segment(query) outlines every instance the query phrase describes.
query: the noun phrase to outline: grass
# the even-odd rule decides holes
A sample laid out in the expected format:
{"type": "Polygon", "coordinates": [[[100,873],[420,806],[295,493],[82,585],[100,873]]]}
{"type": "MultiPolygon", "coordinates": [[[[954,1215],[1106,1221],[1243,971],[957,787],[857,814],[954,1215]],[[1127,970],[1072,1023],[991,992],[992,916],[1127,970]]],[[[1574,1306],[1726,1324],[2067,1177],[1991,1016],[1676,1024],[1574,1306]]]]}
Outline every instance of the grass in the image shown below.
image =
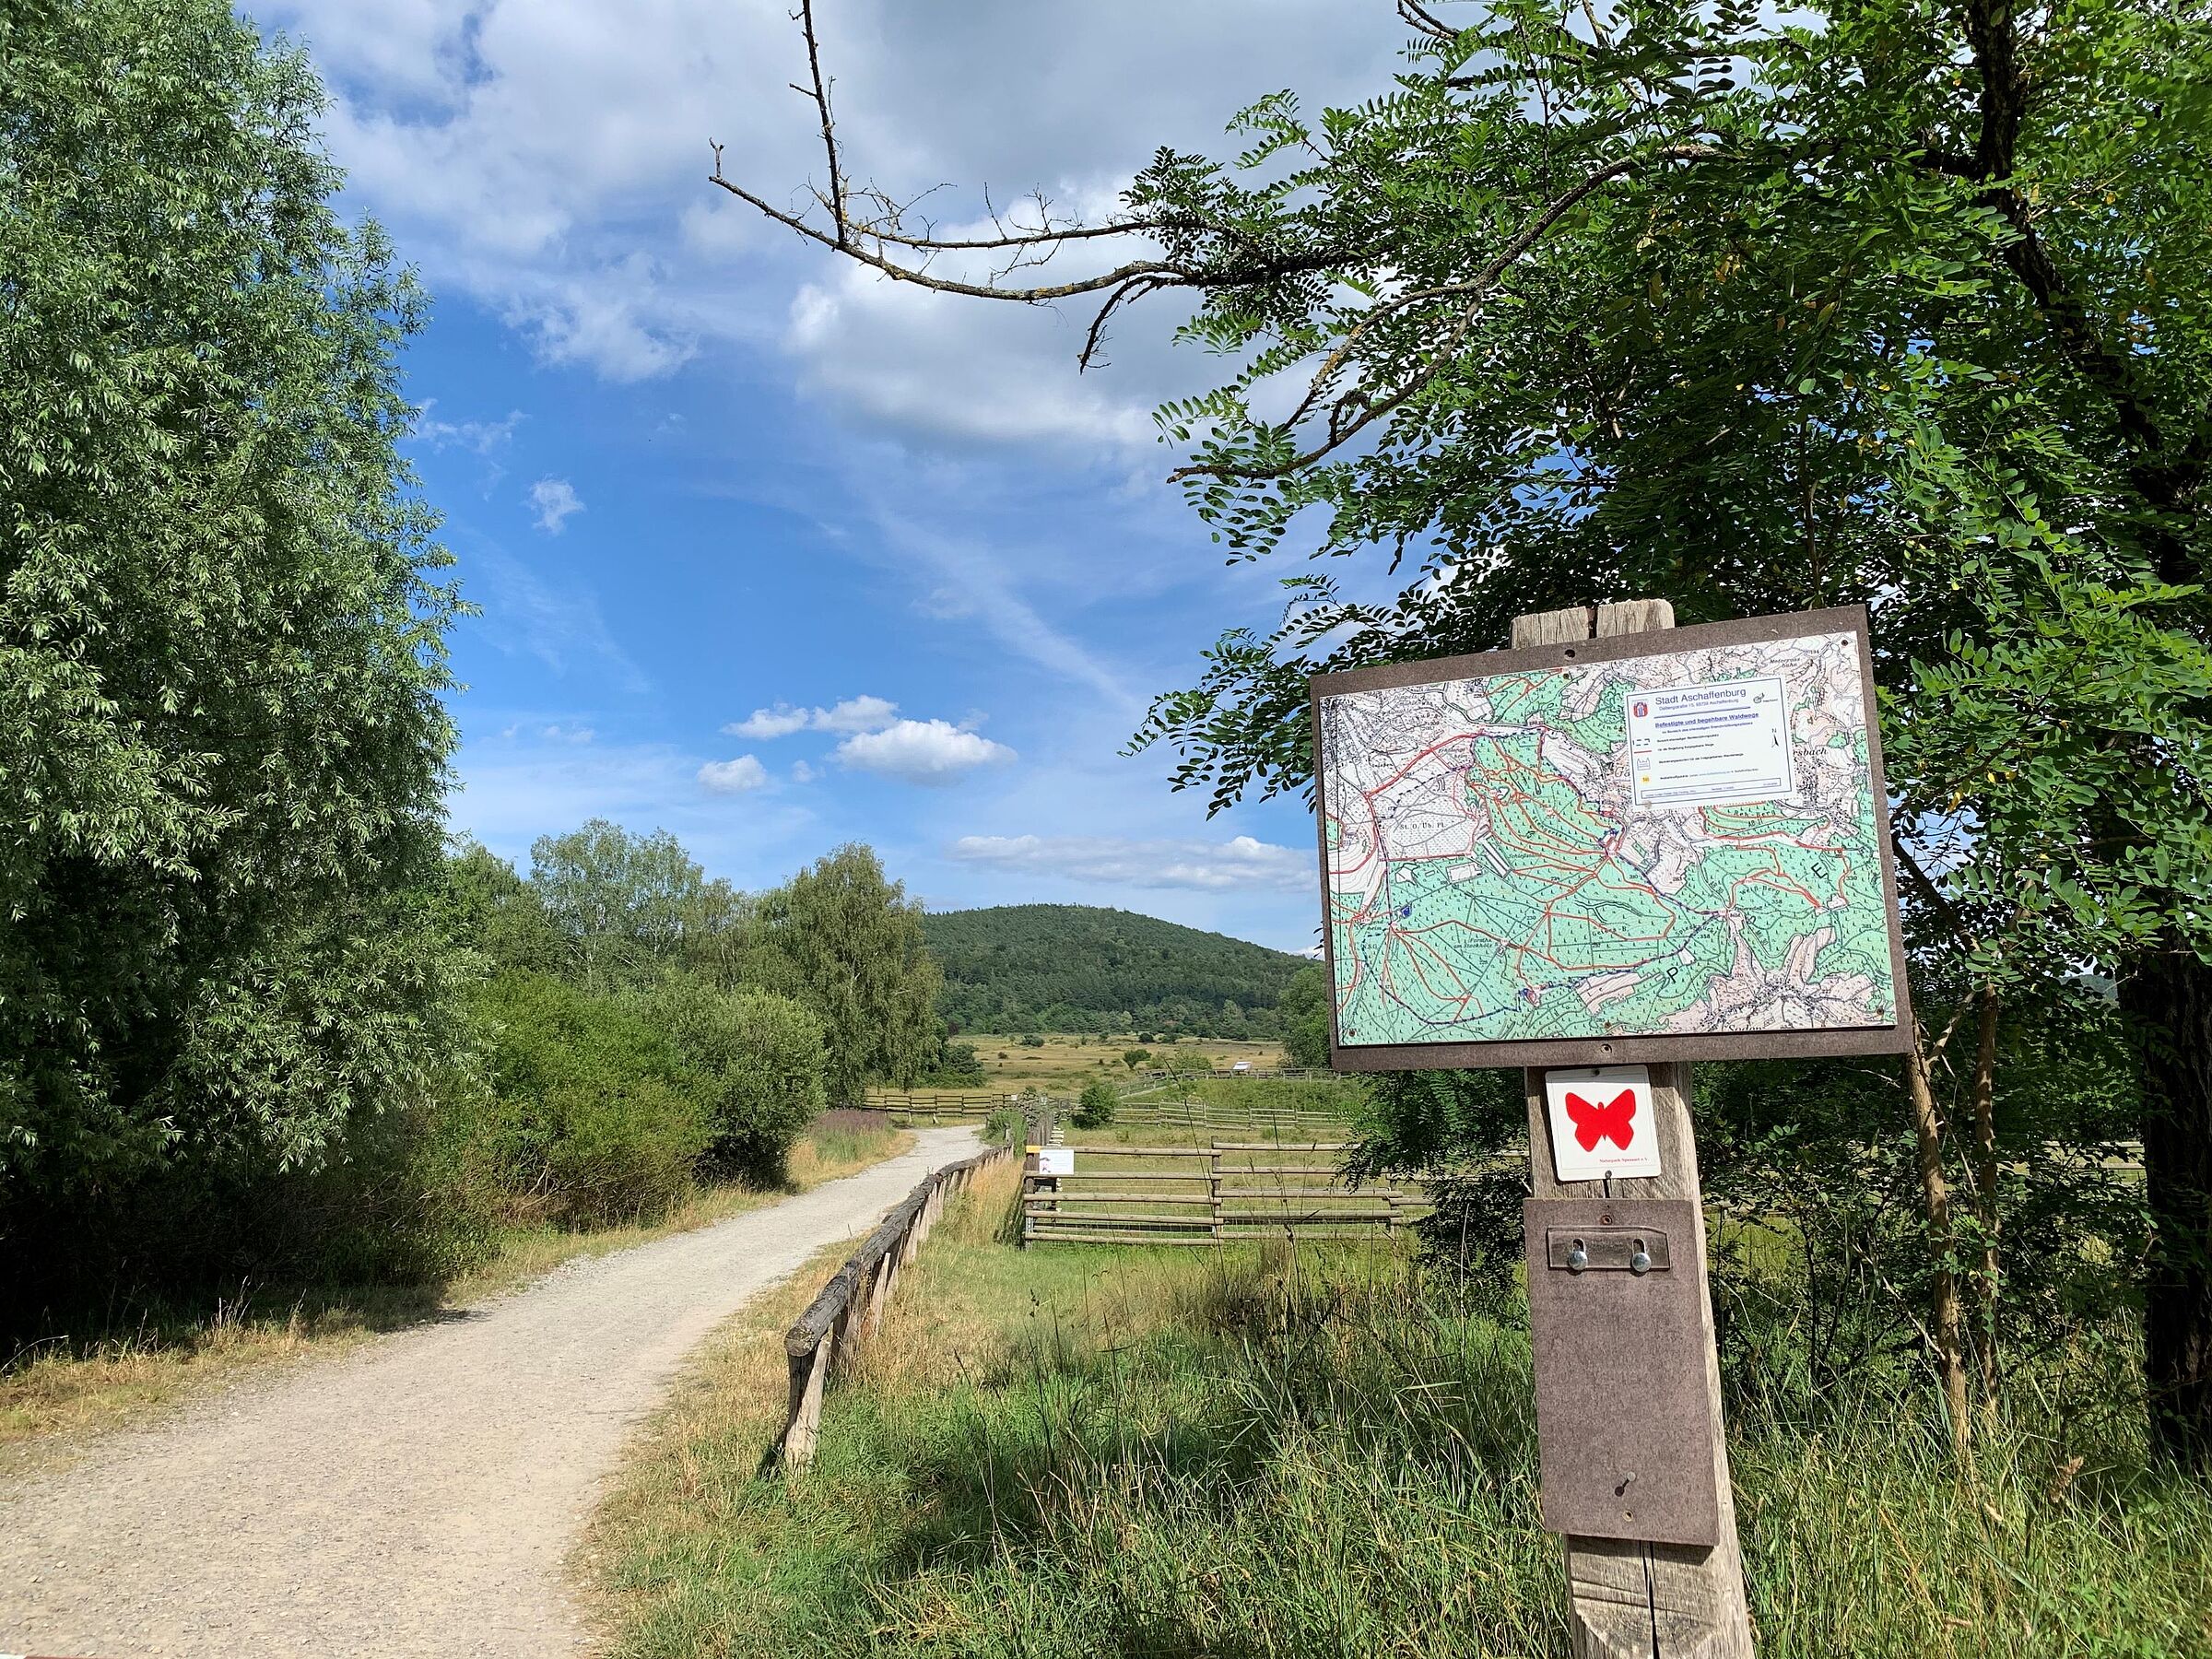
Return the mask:
{"type": "Polygon", "coordinates": [[[648,1223],[577,1231],[546,1225],[506,1230],[484,1265],[442,1286],[241,1287],[210,1304],[149,1308],[125,1327],[53,1338],[22,1350],[0,1372],[0,1453],[21,1459],[53,1436],[110,1428],[236,1377],[309,1356],[335,1354],[374,1336],[518,1288],[571,1260],[598,1255],[712,1224],[897,1155],[914,1144],[875,1113],[830,1113],[794,1145],[784,1189],[766,1190],[733,1183],[702,1186],[666,1216],[648,1223]]]}
{"type": "Polygon", "coordinates": [[[1015,1093],[1031,1088],[1053,1094],[1073,1094],[1087,1082],[1101,1076],[1125,1082],[1130,1075],[1122,1059],[1124,1051],[1141,1046],[1151,1052],[1153,1065],[1163,1065],[1172,1056],[1204,1055],[1224,1072],[1236,1060],[1246,1060],[1257,1068],[1279,1068],[1284,1061],[1279,1042],[1190,1038],[1174,1044],[1139,1044],[1134,1039],[1068,1035],[1045,1036],[1042,1047],[1024,1047],[1021,1037],[964,1032],[957,1041],[973,1044],[986,1070],[986,1082],[975,1087],[979,1092],[1015,1093]]]}
{"type": "MultiPolygon", "coordinates": [[[[796,1307],[765,1306],[720,1342],[638,1453],[599,1517],[587,1561],[617,1659],[763,1655],[1563,1654],[1569,1650],[1558,1543],[1537,1529],[1531,1386],[1524,1331],[1390,1251],[1013,1250],[1003,1241],[1012,1178],[1002,1174],[949,1215],[904,1283],[878,1342],[830,1394],[818,1462],[792,1479],[756,1474],[782,1416],[783,1372],[776,1335],[796,1307]]],[[[2084,1415],[2033,1382],[2017,1388],[1969,1480],[1955,1477],[1924,1384],[1897,1378],[1850,1399],[1735,1408],[1732,1449],[1760,1652],[1768,1655],[2088,1655],[2101,1659],[2212,1653],[2212,1497],[2205,1487],[2147,1469],[2133,1417],[2084,1415]]]]}

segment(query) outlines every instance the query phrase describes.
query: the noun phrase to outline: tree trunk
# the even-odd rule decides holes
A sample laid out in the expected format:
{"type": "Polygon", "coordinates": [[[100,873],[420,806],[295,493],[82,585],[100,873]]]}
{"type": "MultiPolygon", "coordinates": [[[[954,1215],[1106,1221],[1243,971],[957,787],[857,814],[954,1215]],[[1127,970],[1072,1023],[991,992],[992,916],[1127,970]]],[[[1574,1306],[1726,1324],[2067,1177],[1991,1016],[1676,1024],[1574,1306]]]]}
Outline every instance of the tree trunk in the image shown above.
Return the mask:
{"type": "Polygon", "coordinates": [[[2212,1237],[2212,969],[2188,954],[2162,952],[2149,956],[2119,986],[2120,1004],[2137,1025],[2144,1119],[2142,1130],[2147,1200],[2155,1232],[2146,1287],[2146,1368],[2154,1440],[2164,1453],[2198,1470],[2212,1466],[2212,1259],[2208,1259],[2208,1237],[2212,1237]]]}
{"type": "Polygon", "coordinates": [[[1984,982],[1979,992],[1977,1043],[1971,1090],[1975,1134],[1976,1213],[1983,1244],[1976,1290],[1977,1315],[1975,1339],[1987,1410],[1994,1411],[1998,1374],[1996,1325],[1999,1288],[1999,1170],[1994,1123],[1994,1078],[2000,1004],[1994,983],[1984,982]]]}
{"type": "Polygon", "coordinates": [[[1905,1058],[1907,1087],[1915,1132],[1918,1169],[1927,1218],[1930,1251],[1935,1262],[1932,1282],[1934,1332],[1940,1381],[1951,1426],[1955,1452],[1963,1468],[1969,1454],[1971,1441],[1965,1363],[1962,1351],[1960,1302],[1950,1258],[1954,1240],[1947,1184],[1942,1167],[1940,1118],[1934,1100],[1925,1030],[1915,1030],[1915,1047],[1905,1058]]]}

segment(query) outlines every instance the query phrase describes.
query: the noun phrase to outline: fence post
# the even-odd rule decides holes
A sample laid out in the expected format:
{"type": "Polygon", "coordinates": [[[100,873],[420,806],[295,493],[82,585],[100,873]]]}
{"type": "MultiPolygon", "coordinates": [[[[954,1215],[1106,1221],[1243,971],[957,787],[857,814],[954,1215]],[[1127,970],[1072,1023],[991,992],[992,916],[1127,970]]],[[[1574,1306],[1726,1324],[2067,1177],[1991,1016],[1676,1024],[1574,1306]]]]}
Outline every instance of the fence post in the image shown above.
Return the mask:
{"type": "Polygon", "coordinates": [[[810,1355],[790,1357],[791,1406],[789,1420],[783,1442],[782,1462],[787,1468],[802,1467],[812,1459],[818,1439],[824,1390],[834,1343],[834,1335],[826,1332],[810,1355]]]}
{"type": "Polygon", "coordinates": [[[1219,1146],[1217,1139],[1209,1144],[1208,1166],[1209,1194],[1211,1202],[1211,1234],[1216,1242],[1224,1240],[1223,1202],[1219,1146]]]}

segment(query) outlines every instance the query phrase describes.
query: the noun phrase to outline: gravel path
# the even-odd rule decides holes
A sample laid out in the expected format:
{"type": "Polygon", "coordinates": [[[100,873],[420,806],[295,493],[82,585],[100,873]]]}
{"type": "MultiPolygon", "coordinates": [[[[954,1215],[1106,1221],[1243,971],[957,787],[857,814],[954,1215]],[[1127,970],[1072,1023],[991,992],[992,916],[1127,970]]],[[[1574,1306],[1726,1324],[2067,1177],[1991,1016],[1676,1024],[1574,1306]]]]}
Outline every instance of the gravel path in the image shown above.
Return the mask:
{"type": "Polygon", "coordinates": [[[562,1268],[524,1291],[384,1338],[352,1353],[213,1394],[153,1426],[95,1439],[77,1462],[0,1485],[0,1653],[252,1659],[289,1654],[388,1659],[490,1655],[541,1659],[585,1649],[582,1618],[564,1584],[563,1563],[628,1431],[661,1396],[686,1353],[755,1292],[792,1272],[825,1243],[866,1230],[928,1171],[975,1149],[972,1130],[924,1130],[914,1151],[781,1203],[701,1230],[562,1268]]]}

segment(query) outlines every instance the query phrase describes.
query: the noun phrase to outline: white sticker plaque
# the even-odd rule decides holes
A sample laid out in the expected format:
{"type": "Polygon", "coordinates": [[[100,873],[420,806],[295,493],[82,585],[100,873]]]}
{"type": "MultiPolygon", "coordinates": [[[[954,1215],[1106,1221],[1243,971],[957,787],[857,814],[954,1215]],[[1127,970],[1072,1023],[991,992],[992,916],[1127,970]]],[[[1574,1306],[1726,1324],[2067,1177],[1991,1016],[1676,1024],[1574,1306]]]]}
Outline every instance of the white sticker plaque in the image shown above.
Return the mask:
{"type": "Polygon", "coordinates": [[[1037,1173],[1041,1175],[1059,1176],[1075,1174],[1075,1152],[1072,1147],[1043,1147],[1037,1152],[1037,1173]]]}
{"type": "Polygon", "coordinates": [[[1630,751],[1632,798],[1637,807],[1683,807],[1782,800],[1796,794],[1790,731],[1788,688],[1781,678],[1757,677],[1636,690],[1627,698],[1626,724],[1630,751]]]}
{"type": "Polygon", "coordinates": [[[1561,1182],[1595,1181],[1608,1176],[1652,1177],[1662,1173],[1648,1068],[1642,1065],[1556,1068],[1544,1074],[1555,1171],[1561,1182]]]}

